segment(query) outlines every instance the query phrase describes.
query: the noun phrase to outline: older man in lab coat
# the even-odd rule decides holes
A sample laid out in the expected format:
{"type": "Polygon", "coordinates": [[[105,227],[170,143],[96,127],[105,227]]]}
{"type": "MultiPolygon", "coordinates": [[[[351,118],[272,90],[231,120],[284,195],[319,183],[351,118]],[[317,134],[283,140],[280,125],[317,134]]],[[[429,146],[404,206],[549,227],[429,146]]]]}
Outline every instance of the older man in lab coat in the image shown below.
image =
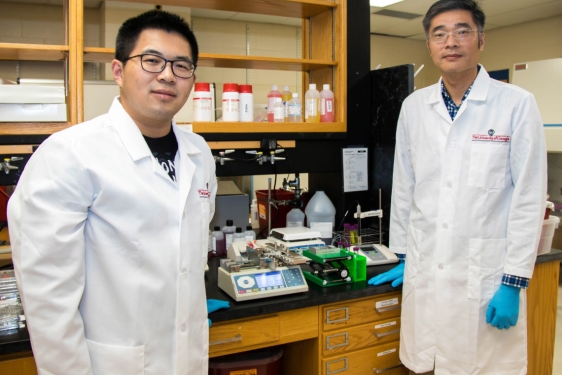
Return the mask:
{"type": "Polygon", "coordinates": [[[215,165],[211,152],[203,138],[178,127],[172,119],[185,103],[193,86],[198,55],[197,42],[187,23],[181,17],[162,11],[150,11],[128,20],[119,29],[116,46],[116,56],[111,65],[114,77],[121,90],[107,114],[52,135],[38,149],[29,162],[9,203],[9,228],[16,274],[27,319],[35,359],[39,374],[60,375],[117,375],[208,374],[208,325],[205,301],[204,272],[207,256],[208,226],[213,213],[216,188],[215,165]]]}
{"type": "Polygon", "coordinates": [[[397,267],[370,280],[375,285],[390,281],[396,286],[403,282],[403,301],[400,358],[407,367],[416,373],[467,375],[524,375],[527,367],[526,336],[526,288],[533,272],[537,247],[546,201],[546,150],[542,123],[534,96],[518,87],[493,80],[478,62],[485,43],[484,34],[485,15],[473,0],[441,0],[432,5],[423,20],[429,52],[442,77],[437,84],[414,92],[404,101],[397,128],[390,229],[390,248],[403,259],[397,267]]]}

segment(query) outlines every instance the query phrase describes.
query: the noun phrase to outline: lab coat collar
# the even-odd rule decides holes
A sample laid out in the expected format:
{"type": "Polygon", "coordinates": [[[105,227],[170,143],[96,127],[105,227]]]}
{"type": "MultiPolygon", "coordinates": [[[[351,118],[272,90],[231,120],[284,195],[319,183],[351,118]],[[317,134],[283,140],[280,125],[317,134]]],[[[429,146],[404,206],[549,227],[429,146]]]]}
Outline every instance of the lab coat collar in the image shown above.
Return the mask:
{"type": "MultiPolygon", "coordinates": [[[[480,70],[475,80],[472,88],[468,96],[465,100],[474,100],[481,101],[486,100],[487,95],[489,87],[490,79],[489,75],[482,65],[478,64],[480,65],[480,70]]],[[[442,77],[440,77],[439,81],[434,87],[431,94],[427,100],[427,104],[434,104],[439,102],[443,102],[441,93],[441,89],[442,77]]]]}
{"type": "MultiPolygon", "coordinates": [[[[114,100],[110,108],[108,113],[112,124],[116,130],[122,142],[133,160],[137,161],[143,158],[153,156],[140,130],[129,115],[124,109],[121,104],[118,96],[114,100]]],[[[184,134],[184,130],[181,129],[172,121],[172,128],[177,139],[180,153],[185,154],[196,154],[201,152],[184,134]]]]}
{"type": "Polygon", "coordinates": [[[139,129],[130,116],[123,108],[119,100],[119,96],[114,98],[114,99],[108,113],[111,122],[126,149],[134,161],[137,161],[143,158],[153,156],[139,129]]]}

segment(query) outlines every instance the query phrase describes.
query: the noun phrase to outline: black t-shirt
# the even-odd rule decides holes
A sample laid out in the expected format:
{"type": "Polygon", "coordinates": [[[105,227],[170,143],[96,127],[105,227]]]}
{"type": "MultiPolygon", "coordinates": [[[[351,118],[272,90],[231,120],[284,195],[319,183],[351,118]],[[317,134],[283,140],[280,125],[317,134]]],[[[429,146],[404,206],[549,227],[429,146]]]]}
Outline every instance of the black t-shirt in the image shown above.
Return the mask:
{"type": "Polygon", "coordinates": [[[178,142],[171,127],[169,132],[166,136],[158,138],[154,138],[143,136],[152,153],[164,170],[174,182],[176,182],[175,171],[175,156],[178,150],[178,142]]]}

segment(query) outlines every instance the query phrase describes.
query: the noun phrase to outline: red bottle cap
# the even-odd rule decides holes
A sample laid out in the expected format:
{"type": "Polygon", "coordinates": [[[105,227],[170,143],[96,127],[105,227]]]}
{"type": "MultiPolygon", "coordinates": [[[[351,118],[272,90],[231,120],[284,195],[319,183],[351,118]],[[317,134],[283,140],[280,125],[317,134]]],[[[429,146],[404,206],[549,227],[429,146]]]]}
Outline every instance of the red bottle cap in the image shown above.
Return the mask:
{"type": "Polygon", "coordinates": [[[239,85],[239,92],[242,93],[252,93],[252,85],[242,84],[244,85],[239,85]]]}
{"type": "Polygon", "coordinates": [[[224,83],[223,88],[223,92],[238,92],[238,84],[234,83],[224,83]]]}
{"type": "Polygon", "coordinates": [[[210,83],[202,82],[196,82],[194,91],[203,91],[210,92],[210,83]]]}

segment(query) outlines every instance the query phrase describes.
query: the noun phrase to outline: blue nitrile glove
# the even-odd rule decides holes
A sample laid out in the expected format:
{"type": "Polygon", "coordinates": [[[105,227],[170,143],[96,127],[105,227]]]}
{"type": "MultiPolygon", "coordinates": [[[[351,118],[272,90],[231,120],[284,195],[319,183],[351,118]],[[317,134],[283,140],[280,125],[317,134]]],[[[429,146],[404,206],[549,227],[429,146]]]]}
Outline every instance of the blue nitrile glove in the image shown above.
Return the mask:
{"type": "Polygon", "coordinates": [[[397,287],[403,283],[404,271],[405,261],[401,260],[397,266],[386,272],[378,275],[370,279],[368,282],[369,285],[379,285],[387,282],[392,281],[392,287],[397,287]]]}
{"type": "Polygon", "coordinates": [[[228,301],[219,300],[213,299],[207,299],[207,309],[208,313],[211,313],[216,311],[220,309],[228,309],[230,306],[228,301]]]}
{"type": "MultiPolygon", "coordinates": [[[[207,308],[208,314],[216,311],[220,309],[228,309],[230,306],[229,302],[227,301],[212,299],[207,299],[207,308]]],[[[209,319],[208,320],[208,324],[210,328],[213,322],[209,319]]]]}
{"type": "Polygon", "coordinates": [[[520,288],[518,287],[501,284],[499,288],[494,295],[488,307],[486,314],[486,322],[499,329],[508,329],[511,327],[516,325],[519,313],[519,304],[520,288]]]}

